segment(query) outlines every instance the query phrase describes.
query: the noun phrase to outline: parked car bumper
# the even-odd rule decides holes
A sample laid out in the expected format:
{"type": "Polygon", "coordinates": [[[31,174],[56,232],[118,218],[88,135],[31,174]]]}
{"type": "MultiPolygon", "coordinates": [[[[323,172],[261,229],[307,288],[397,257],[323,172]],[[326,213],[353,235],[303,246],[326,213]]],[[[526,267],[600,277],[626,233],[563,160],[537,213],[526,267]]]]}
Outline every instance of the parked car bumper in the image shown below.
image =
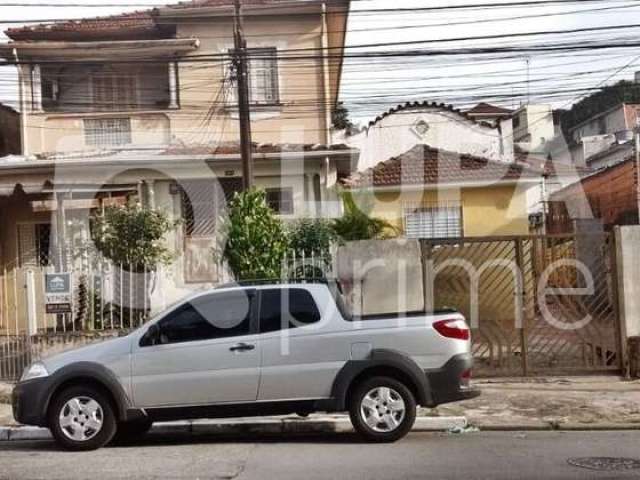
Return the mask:
{"type": "Polygon", "coordinates": [[[431,395],[434,406],[446,403],[460,401],[477,397],[481,394],[480,390],[474,387],[469,383],[471,370],[473,365],[473,358],[471,353],[457,355],[453,357],[440,369],[424,371],[427,377],[431,395]]]}
{"type": "Polygon", "coordinates": [[[22,424],[42,426],[46,426],[46,415],[45,408],[47,392],[49,391],[48,378],[39,378],[19,383],[15,386],[12,392],[12,405],[13,415],[16,421],[22,424]]]}

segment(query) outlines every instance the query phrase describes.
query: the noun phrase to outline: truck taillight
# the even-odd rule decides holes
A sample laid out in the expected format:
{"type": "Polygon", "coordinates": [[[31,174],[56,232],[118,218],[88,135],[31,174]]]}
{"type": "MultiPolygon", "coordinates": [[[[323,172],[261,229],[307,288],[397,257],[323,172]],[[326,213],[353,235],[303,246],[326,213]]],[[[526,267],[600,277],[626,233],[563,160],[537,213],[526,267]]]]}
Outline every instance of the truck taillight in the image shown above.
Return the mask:
{"type": "Polygon", "coordinates": [[[470,330],[464,320],[460,319],[448,319],[435,322],[433,325],[434,329],[444,337],[462,340],[470,340],[470,330]]]}

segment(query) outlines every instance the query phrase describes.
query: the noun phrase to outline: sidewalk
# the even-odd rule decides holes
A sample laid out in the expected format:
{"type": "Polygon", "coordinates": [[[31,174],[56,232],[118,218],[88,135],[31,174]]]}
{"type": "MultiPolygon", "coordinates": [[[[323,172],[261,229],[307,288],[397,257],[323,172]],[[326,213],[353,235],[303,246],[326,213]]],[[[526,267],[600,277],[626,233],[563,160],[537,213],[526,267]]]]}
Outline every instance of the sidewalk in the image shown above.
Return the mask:
{"type": "Polygon", "coordinates": [[[421,414],[449,416],[464,415],[470,424],[484,430],[491,429],[576,428],[580,429],[601,428],[640,428],[640,381],[625,381],[613,376],[591,376],[587,377],[555,377],[523,379],[479,379],[474,382],[482,391],[481,397],[464,402],[442,405],[433,410],[424,409],[421,414]]]}
{"type": "MultiPolygon", "coordinates": [[[[440,431],[463,432],[473,430],[464,428],[467,424],[482,430],[575,430],[640,429],[640,381],[627,382],[611,376],[603,377],[579,377],[532,379],[504,379],[476,380],[475,384],[482,389],[482,396],[468,401],[443,405],[435,409],[420,409],[415,431],[440,431]]],[[[153,428],[156,432],[209,433],[231,434],[246,433],[290,433],[347,431],[351,429],[348,417],[343,415],[312,415],[306,419],[295,416],[165,423],[153,428]]],[[[48,438],[47,430],[15,426],[9,403],[0,403],[0,440],[12,439],[48,438]]],[[[0,402],[8,400],[9,387],[0,384],[0,402]]]]}

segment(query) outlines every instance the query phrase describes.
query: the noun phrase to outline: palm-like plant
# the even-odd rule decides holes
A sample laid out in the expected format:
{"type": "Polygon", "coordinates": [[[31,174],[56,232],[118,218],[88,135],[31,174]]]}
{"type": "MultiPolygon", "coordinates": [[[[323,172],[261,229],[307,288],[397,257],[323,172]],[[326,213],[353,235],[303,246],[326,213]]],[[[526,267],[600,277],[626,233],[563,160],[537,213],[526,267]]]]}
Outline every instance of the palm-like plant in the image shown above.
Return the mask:
{"type": "Polygon", "coordinates": [[[349,241],[391,238],[397,234],[397,229],[391,224],[383,219],[369,216],[366,211],[370,210],[369,205],[365,204],[361,206],[357,204],[352,193],[346,192],[341,194],[344,206],[344,212],[343,217],[333,220],[332,227],[337,236],[344,241],[349,241]]]}

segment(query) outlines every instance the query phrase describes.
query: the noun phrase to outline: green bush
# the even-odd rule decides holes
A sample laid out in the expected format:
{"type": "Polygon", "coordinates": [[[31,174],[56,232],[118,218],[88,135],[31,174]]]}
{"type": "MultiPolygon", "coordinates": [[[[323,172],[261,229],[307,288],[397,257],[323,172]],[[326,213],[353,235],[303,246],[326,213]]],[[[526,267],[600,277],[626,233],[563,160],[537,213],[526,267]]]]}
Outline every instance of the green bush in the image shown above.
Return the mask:
{"type": "Polygon", "coordinates": [[[237,280],[274,279],[281,277],[282,262],[289,246],[287,233],[282,222],[267,205],[264,190],[252,189],[235,195],[229,206],[228,217],[224,219],[222,229],[224,243],[221,247],[223,257],[237,280]]]}
{"type": "Polygon", "coordinates": [[[115,206],[107,207],[103,213],[93,216],[91,220],[91,234],[95,247],[108,259],[117,265],[122,265],[125,270],[132,272],[139,272],[155,270],[158,265],[168,265],[174,257],[163,241],[164,235],[176,227],[177,223],[170,220],[167,215],[163,212],[142,207],[140,204],[132,202],[124,206],[115,206]]]}
{"type": "Polygon", "coordinates": [[[337,237],[329,221],[318,219],[303,218],[294,222],[289,228],[290,246],[296,253],[308,256],[314,255],[316,256],[329,257],[331,245],[336,241],[337,237]]]}
{"type": "Polygon", "coordinates": [[[344,206],[344,213],[342,217],[334,220],[332,226],[335,233],[342,241],[351,241],[389,238],[397,235],[397,229],[390,223],[382,219],[370,216],[364,211],[369,209],[367,204],[359,206],[350,192],[345,192],[341,195],[344,206]]]}

